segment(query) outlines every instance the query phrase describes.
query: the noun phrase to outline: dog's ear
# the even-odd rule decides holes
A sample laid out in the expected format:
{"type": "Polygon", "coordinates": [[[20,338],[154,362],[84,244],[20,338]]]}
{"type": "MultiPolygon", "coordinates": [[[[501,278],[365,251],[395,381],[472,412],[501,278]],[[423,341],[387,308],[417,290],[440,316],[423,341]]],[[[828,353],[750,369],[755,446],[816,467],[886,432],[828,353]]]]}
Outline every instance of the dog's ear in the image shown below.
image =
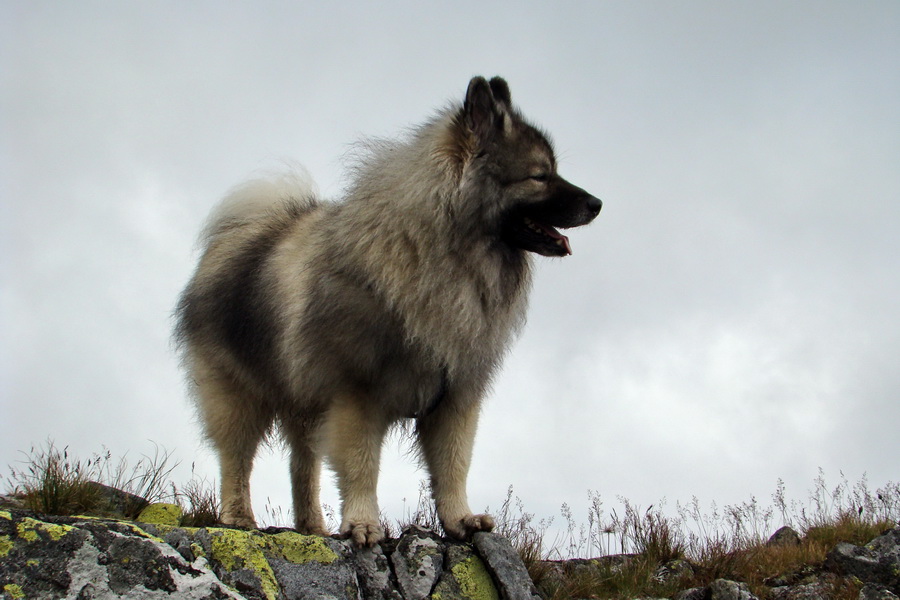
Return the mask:
{"type": "Polygon", "coordinates": [[[490,80],[489,84],[495,100],[504,105],[506,110],[510,110],[512,106],[510,90],[506,81],[497,75],[490,80]]]}
{"type": "Polygon", "coordinates": [[[496,132],[503,129],[505,120],[509,118],[508,114],[509,106],[509,89],[504,80],[495,77],[490,83],[481,76],[470,79],[464,106],[464,112],[467,124],[480,141],[484,142],[491,138],[496,132]]]}

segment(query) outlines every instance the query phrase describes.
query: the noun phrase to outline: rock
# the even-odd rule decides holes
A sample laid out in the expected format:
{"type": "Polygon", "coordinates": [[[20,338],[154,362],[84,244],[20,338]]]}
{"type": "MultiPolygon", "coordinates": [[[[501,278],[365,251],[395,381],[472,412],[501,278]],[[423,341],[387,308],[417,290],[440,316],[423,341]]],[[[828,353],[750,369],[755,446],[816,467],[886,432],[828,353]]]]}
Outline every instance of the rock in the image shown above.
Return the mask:
{"type": "Polygon", "coordinates": [[[757,600],[759,599],[748,591],[746,584],[722,579],[716,579],[708,588],[709,600],[757,600]]]}
{"type": "Polygon", "coordinates": [[[376,600],[402,600],[403,596],[392,583],[392,574],[391,565],[381,546],[376,546],[370,549],[361,549],[357,551],[356,558],[357,573],[362,598],[376,600]]]}
{"type": "Polygon", "coordinates": [[[869,583],[869,584],[864,585],[859,594],[859,600],[898,600],[899,597],[895,594],[881,586],[869,583]]]}
{"type": "Polygon", "coordinates": [[[690,589],[683,590],[677,593],[673,596],[673,600],[706,600],[708,597],[706,588],[688,588],[690,589]]]}
{"type": "Polygon", "coordinates": [[[0,511],[0,598],[117,598],[124,600],[167,598],[215,600],[291,600],[329,598],[392,600],[427,598],[446,600],[539,599],[522,563],[505,539],[486,533],[474,545],[442,539],[433,533],[416,527],[406,530],[399,540],[388,540],[372,549],[356,549],[348,540],[302,535],[291,530],[251,531],[219,527],[193,528],[171,525],[173,512],[165,508],[163,519],[142,515],[158,523],[138,523],[80,516],[70,517],[45,516],[13,507],[0,511]]]}
{"type": "Polygon", "coordinates": [[[478,532],[473,537],[473,541],[480,554],[484,558],[488,568],[497,584],[501,596],[507,600],[540,600],[540,596],[532,581],[524,564],[507,539],[497,534],[485,532],[478,532]]]}
{"type": "Polygon", "coordinates": [[[228,599],[241,600],[241,596],[222,582],[212,571],[203,557],[189,562],[169,545],[132,524],[73,518],[35,518],[25,511],[0,511],[0,586],[5,598],[170,598],[174,595],[184,599],[228,599]]]}
{"type": "Polygon", "coordinates": [[[828,598],[832,596],[832,586],[823,581],[816,581],[807,584],[784,586],[773,588],[770,594],[770,600],[819,600],[823,598],[828,598]]]}
{"type": "Polygon", "coordinates": [[[705,588],[691,588],[680,592],[673,596],[674,600],[758,600],[757,597],[751,594],[746,584],[723,579],[718,579],[705,588]]]}
{"type": "Polygon", "coordinates": [[[430,532],[419,527],[414,526],[407,529],[401,537],[394,552],[391,556],[391,561],[401,594],[407,600],[420,600],[426,598],[430,595],[443,571],[443,552],[439,543],[430,532]]]}
{"type": "Polygon", "coordinates": [[[91,481],[85,483],[85,486],[94,490],[102,499],[107,506],[108,510],[125,518],[134,518],[150,503],[145,498],[98,482],[91,481]]]}
{"type": "Polygon", "coordinates": [[[767,544],[769,546],[799,546],[801,543],[801,539],[799,534],[789,526],[784,526],[779,529],[768,539],[767,544]]]}
{"type": "Polygon", "coordinates": [[[499,600],[500,596],[495,587],[485,564],[470,546],[458,545],[452,545],[447,549],[446,558],[446,566],[431,596],[436,600],[460,599],[473,600],[499,600]]]}
{"type": "Polygon", "coordinates": [[[900,528],[893,528],[864,546],[857,546],[847,543],[840,543],[827,555],[825,563],[826,567],[839,575],[855,577],[864,582],[881,586],[895,594],[900,594],[900,528]]]}
{"type": "Polygon", "coordinates": [[[654,574],[654,578],[657,582],[664,583],[673,580],[690,577],[694,574],[694,568],[688,560],[682,559],[673,559],[659,566],[654,574]]]}

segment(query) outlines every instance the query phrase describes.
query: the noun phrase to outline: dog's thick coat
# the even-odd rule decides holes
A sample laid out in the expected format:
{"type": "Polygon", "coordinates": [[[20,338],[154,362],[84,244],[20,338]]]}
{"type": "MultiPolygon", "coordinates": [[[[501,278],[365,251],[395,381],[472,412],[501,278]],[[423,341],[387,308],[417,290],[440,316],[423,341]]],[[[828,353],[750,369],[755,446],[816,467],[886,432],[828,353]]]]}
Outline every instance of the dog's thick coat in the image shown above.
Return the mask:
{"type": "Polygon", "coordinates": [[[489,515],[473,515],[467,501],[466,480],[481,401],[515,330],[523,323],[530,280],[530,252],[559,257],[570,253],[568,240],[555,229],[587,224],[599,213],[601,201],[559,177],[551,144],[513,108],[505,80],[472,78],[463,104],[450,107],[401,141],[369,143],[344,201],[337,203],[320,202],[298,178],[251,182],[233,191],[209,219],[200,265],[177,305],[177,334],[206,432],[220,456],[222,520],[229,525],[254,526],[248,483],[258,443],[276,423],[290,448],[295,524],[301,533],[326,533],[318,496],[321,459],[325,457],[336,472],[342,504],[341,532],[364,546],[382,539],[376,491],[381,443],[391,424],[413,418],[420,452],[428,469],[438,516],[447,534],[460,539],[494,526],[489,515]]]}

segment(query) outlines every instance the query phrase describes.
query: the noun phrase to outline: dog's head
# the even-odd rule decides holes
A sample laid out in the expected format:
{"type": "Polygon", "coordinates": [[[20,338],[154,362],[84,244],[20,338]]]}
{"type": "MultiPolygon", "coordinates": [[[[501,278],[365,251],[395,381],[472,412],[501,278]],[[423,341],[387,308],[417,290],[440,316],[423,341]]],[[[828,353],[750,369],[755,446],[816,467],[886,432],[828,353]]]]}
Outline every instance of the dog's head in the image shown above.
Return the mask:
{"type": "Polygon", "coordinates": [[[549,256],[565,256],[572,253],[568,238],[556,229],[587,225],[599,214],[603,202],[584,190],[568,182],[557,173],[557,164],[552,146],[546,135],[526,121],[512,105],[509,87],[503,78],[495,77],[488,81],[481,77],[475,77],[470,81],[458,125],[466,127],[470,144],[464,174],[465,184],[481,189],[472,190],[484,201],[498,205],[486,207],[486,212],[496,216],[492,223],[500,240],[510,247],[549,256]]]}

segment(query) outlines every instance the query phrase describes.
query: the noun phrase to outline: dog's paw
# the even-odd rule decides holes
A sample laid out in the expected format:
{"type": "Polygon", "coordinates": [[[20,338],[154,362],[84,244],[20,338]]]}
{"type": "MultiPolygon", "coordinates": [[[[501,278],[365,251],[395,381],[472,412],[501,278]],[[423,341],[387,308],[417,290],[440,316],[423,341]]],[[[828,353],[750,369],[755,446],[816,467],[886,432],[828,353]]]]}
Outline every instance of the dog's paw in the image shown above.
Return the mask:
{"type": "Polygon", "coordinates": [[[249,506],[239,502],[232,502],[224,504],[220,518],[221,524],[228,526],[249,529],[255,529],[256,525],[252,511],[249,506]]]}
{"type": "Polygon", "coordinates": [[[255,520],[251,517],[247,516],[223,514],[220,520],[223,525],[247,529],[255,529],[256,525],[255,520]]]}
{"type": "Polygon", "coordinates": [[[304,521],[295,521],[295,530],[299,533],[306,535],[322,536],[324,537],[330,534],[321,521],[304,521]]]}
{"type": "Polygon", "coordinates": [[[384,537],[384,531],[379,523],[350,521],[343,524],[341,528],[341,532],[344,537],[351,539],[356,546],[361,547],[372,547],[378,544],[384,537]]]}
{"type": "Polygon", "coordinates": [[[474,515],[469,514],[456,521],[443,524],[444,529],[449,536],[459,540],[469,540],[474,533],[482,531],[488,532],[494,529],[495,523],[493,518],[489,515],[484,514],[474,515]]]}

